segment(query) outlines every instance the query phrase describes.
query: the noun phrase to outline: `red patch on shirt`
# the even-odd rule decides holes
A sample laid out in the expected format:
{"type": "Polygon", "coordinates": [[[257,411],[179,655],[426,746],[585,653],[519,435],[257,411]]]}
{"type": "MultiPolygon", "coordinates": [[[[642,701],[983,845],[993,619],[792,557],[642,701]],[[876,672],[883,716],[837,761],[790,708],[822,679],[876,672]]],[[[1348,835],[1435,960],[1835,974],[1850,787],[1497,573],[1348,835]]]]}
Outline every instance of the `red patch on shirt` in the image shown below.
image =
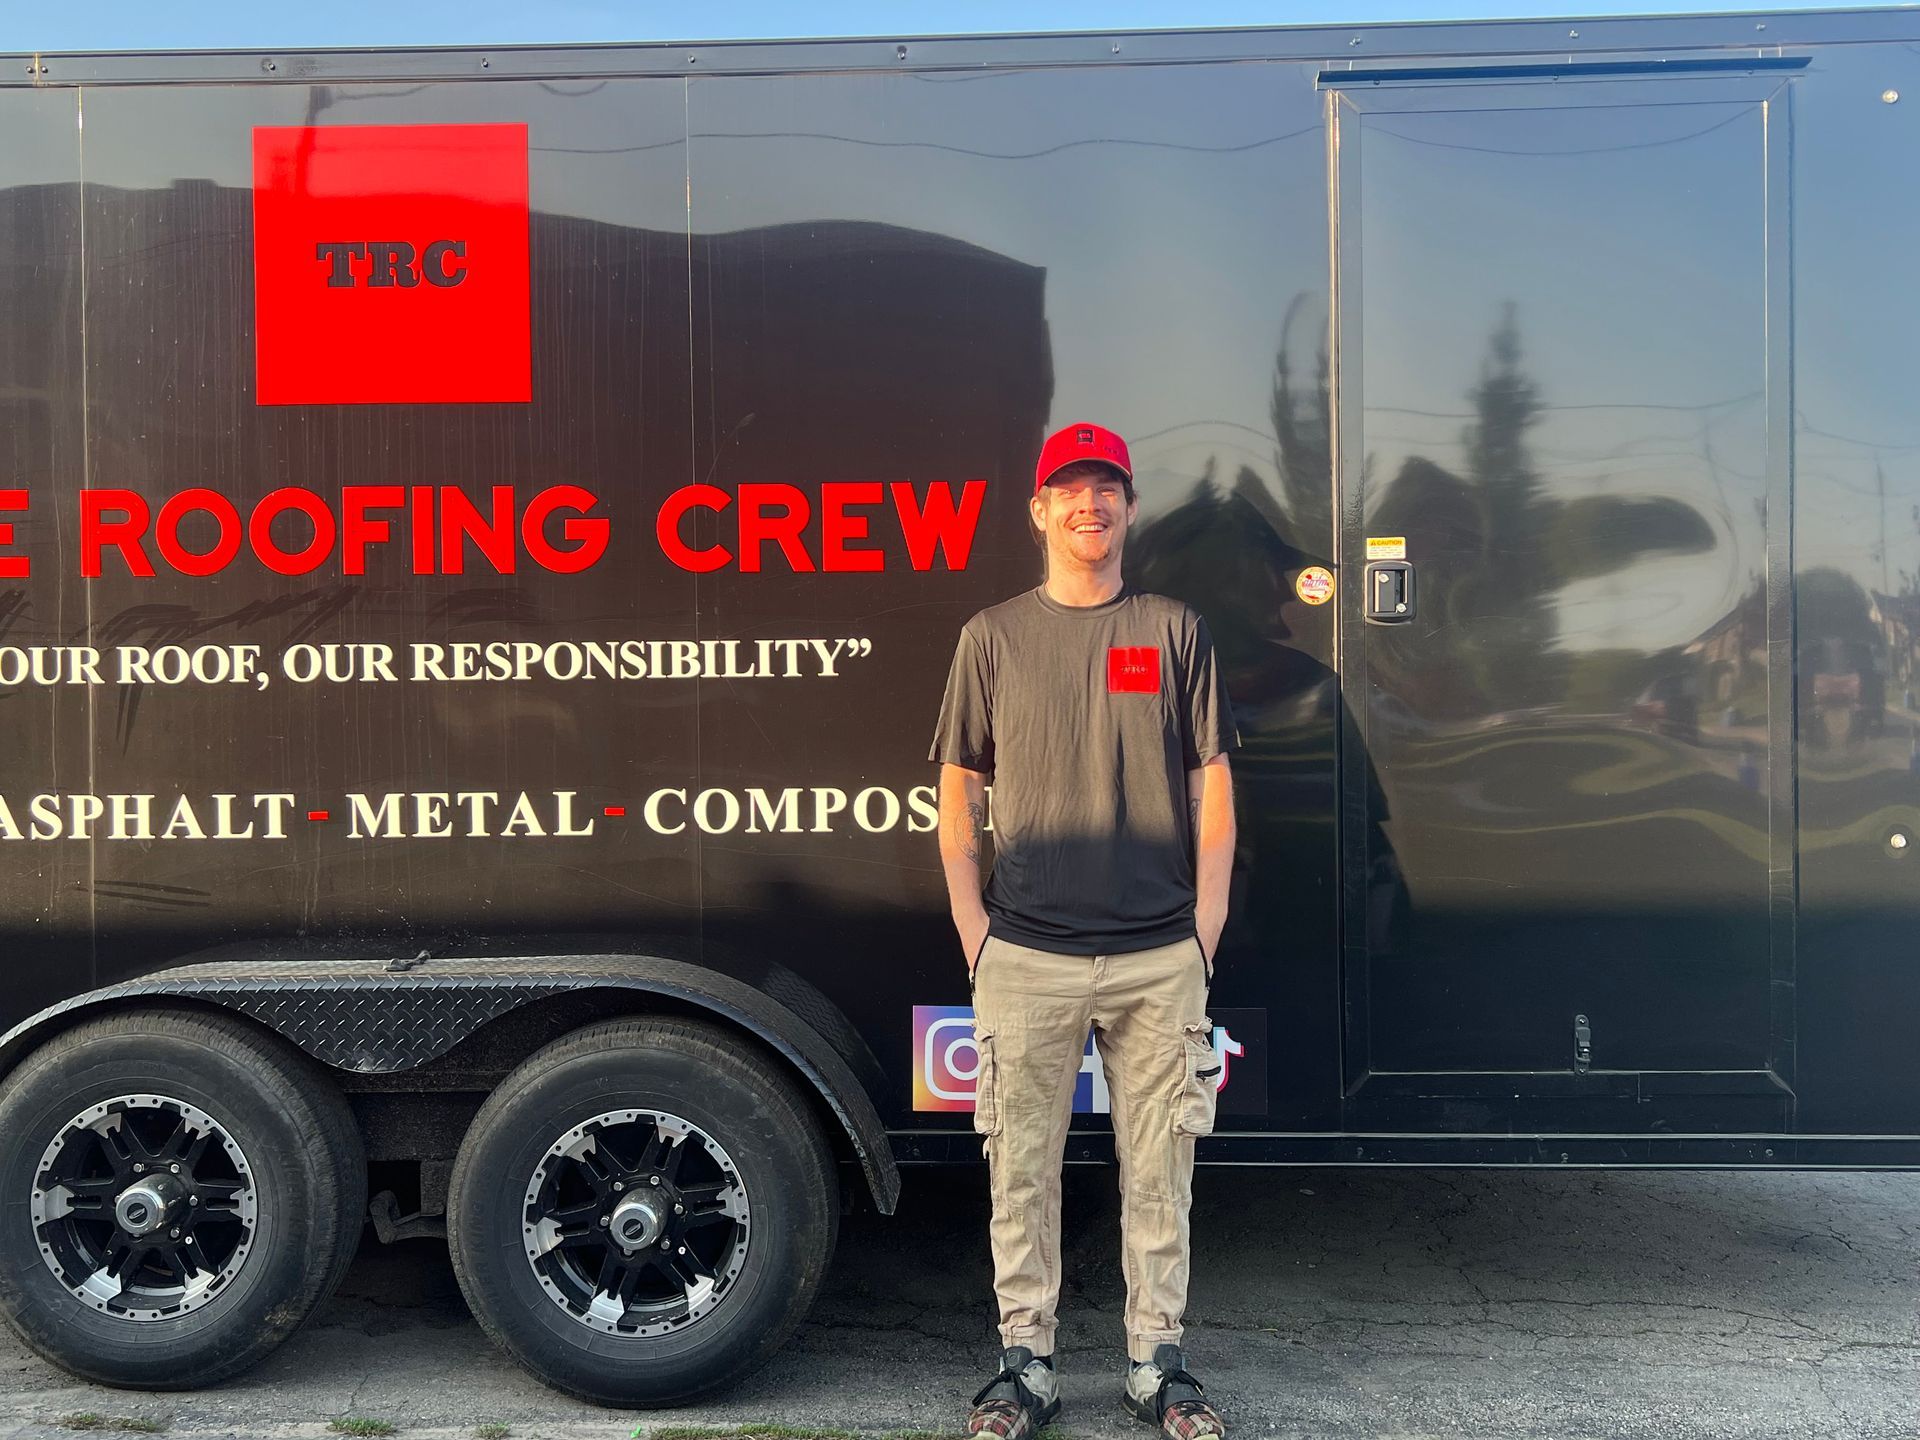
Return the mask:
{"type": "Polygon", "coordinates": [[[1160,653],[1157,647],[1138,646],[1134,647],[1110,647],[1108,654],[1108,693],[1136,693],[1157,694],[1160,688],[1160,653]]]}

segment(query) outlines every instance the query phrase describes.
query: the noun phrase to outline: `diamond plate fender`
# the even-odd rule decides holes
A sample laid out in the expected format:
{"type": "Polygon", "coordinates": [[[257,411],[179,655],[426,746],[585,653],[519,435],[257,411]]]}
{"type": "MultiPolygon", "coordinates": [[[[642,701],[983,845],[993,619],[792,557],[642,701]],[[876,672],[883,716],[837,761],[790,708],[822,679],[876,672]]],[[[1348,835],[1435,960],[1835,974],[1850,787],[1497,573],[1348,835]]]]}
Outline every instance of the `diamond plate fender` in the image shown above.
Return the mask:
{"type": "Polygon", "coordinates": [[[442,1056],[481,1026],[524,1005],[563,993],[591,990],[628,990],[673,997],[748,1031],[791,1063],[819,1093],[845,1130],[881,1213],[894,1212],[901,1182],[874,1100],[844,1058],[815,1029],[785,1005],[741,980],[684,961],[638,955],[571,956],[435,960],[398,974],[373,959],[203,963],[168,969],[77,995],[40,1012],[0,1036],[0,1075],[18,1063],[32,1047],[96,1008],[131,999],[188,999],[222,1006],[262,1023],[325,1065],[360,1074],[400,1073],[442,1056]]]}

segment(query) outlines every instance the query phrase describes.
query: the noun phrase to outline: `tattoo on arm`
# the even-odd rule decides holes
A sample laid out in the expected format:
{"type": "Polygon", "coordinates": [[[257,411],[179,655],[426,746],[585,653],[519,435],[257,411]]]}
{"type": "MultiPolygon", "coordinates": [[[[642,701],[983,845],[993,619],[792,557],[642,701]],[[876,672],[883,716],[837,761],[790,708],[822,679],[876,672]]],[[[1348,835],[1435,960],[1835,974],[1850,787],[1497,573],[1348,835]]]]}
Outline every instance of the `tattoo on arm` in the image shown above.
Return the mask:
{"type": "Polygon", "coordinates": [[[963,854],[977,865],[980,859],[980,851],[985,819],[984,805],[969,802],[966,808],[967,832],[962,836],[961,845],[963,854]]]}
{"type": "Polygon", "coordinates": [[[1199,842],[1200,832],[1201,799],[1197,796],[1191,796],[1189,803],[1192,838],[1196,848],[1199,842]]]}

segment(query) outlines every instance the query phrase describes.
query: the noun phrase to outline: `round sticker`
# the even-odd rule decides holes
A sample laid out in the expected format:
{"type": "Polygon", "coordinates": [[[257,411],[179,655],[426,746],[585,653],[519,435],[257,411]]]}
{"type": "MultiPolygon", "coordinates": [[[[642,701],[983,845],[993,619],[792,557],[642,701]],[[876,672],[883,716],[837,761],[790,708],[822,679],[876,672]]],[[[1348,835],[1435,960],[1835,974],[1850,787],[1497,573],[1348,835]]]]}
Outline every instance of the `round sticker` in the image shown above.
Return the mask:
{"type": "Polygon", "coordinates": [[[1334,577],[1326,567],[1314,566],[1302,571],[1296,581],[1296,593],[1303,602],[1312,605],[1324,604],[1332,597],[1334,586],[1334,577]]]}

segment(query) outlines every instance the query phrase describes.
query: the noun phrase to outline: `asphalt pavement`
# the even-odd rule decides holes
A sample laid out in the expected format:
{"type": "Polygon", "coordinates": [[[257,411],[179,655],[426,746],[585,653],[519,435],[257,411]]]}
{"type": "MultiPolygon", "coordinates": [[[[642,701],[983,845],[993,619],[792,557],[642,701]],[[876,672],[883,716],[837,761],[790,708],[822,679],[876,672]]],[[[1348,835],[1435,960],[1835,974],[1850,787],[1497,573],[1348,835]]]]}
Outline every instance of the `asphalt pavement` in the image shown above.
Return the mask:
{"type": "MultiPolygon", "coordinates": [[[[1876,1440],[1920,1436],[1920,1175],[1875,1173],[1307,1170],[1206,1170],[1197,1178],[1188,1355],[1240,1435],[1378,1440],[1424,1437],[1618,1437],[1622,1440],[1876,1440]]],[[[479,1425],[506,1425],[514,1436],[606,1440],[669,1426],[729,1427],[761,1421],[879,1435],[905,1431],[958,1433],[966,1401],[993,1361],[984,1173],[974,1170],[911,1171],[899,1216],[850,1216],[822,1300],[793,1342],[751,1380],[695,1409],[635,1414],[594,1409],[546,1389],[494,1351],[468,1316],[440,1243],[367,1244],[340,1294],[265,1366],[215,1391],[167,1395],[114,1391],[73,1381],[0,1332],[0,1437],[66,1436],[73,1416],[153,1421],[177,1436],[325,1437],[332,1419],[379,1420],[414,1440],[472,1436],[479,1425]]],[[[1065,1437],[1148,1436],[1118,1410],[1122,1292],[1112,1171],[1069,1171],[1061,1357],[1065,1437]]]]}

